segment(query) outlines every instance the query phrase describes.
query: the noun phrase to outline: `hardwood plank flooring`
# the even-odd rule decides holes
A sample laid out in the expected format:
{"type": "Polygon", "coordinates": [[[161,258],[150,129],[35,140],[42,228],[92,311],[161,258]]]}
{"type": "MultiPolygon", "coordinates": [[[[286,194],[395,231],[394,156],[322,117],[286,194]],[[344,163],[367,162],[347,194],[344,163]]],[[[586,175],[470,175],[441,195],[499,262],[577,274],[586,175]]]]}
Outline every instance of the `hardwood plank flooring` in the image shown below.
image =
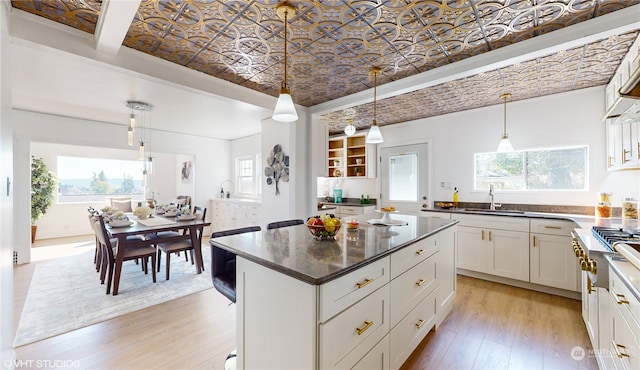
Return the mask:
{"type": "MultiPolygon", "coordinates": [[[[571,358],[570,351],[575,345],[590,350],[588,335],[581,317],[580,301],[573,300],[458,275],[457,295],[452,311],[437,331],[431,331],[401,369],[598,369],[595,358],[589,356],[578,362],[571,358]]],[[[223,369],[226,356],[235,346],[235,307],[213,288],[204,291],[15,349],[22,369],[61,368],[55,360],[66,361],[68,368],[95,369],[223,369]]],[[[32,264],[18,267],[14,271],[15,317],[16,327],[33,272],[32,264]]]]}

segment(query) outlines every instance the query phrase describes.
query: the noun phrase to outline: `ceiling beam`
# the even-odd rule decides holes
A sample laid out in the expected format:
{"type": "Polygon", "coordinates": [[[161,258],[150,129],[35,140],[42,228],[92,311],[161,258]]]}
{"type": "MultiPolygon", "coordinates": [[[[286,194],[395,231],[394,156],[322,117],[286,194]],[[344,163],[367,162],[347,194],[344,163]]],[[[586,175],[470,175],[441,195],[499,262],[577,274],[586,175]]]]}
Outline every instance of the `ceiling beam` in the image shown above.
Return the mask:
{"type": "MultiPolygon", "coordinates": [[[[418,90],[505,67],[521,62],[556,53],[561,50],[568,50],[592,42],[635,30],[640,29],[640,5],[636,5],[539,36],[478,55],[425,72],[381,85],[377,86],[377,99],[379,100],[418,90]]],[[[309,112],[313,115],[323,114],[372,102],[373,98],[373,88],[310,107],[309,112]]]]}
{"type": "Polygon", "coordinates": [[[114,55],[118,53],[141,2],[141,0],[115,1],[116,0],[103,0],[99,17],[97,23],[94,38],[96,45],[96,50],[114,55]]]}

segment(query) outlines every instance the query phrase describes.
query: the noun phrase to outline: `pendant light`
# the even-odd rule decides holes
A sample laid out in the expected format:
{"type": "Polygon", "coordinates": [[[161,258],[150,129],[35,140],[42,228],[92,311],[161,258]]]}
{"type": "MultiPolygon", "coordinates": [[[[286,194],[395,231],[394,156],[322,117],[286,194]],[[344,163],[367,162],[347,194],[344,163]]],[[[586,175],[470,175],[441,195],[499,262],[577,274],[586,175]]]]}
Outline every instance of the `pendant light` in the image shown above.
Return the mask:
{"type": "MultiPolygon", "coordinates": [[[[135,140],[134,135],[135,137],[136,120],[134,110],[140,111],[141,113],[152,110],[152,105],[144,102],[136,101],[127,101],[126,105],[130,110],[130,117],[129,124],[127,132],[127,142],[129,146],[133,146],[135,140]]],[[[142,127],[141,132],[144,128],[144,120],[142,120],[142,127]]],[[[141,145],[142,143],[142,133],[141,134],[141,145]]],[[[144,157],[140,158],[143,159],[144,157]]]]}
{"type": "Polygon", "coordinates": [[[355,134],[356,130],[355,126],[353,124],[354,119],[352,118],[350,118],[345,121],[347,121],[347,125],[344,130],[344,132],[347,136],[351,136],[355,134]]]}
{"type": "Polygon", "coordinates": [[[511,93],[505,93],[499,96],[504,99],[504,129],[501,141],[499,143],[497,150],[497,152],[511,152],[514,150],[512,145],[508,137],[507,130],[507,111],[506,107],[507,103],[507,99],[511,97],[511,93]]]}
{"type": "Polygon", "coordinates": [[[275,121],[284,122],[289,122],[296,121],[298,117],[287,83],[287,30],[288,18],[289,16],[293,17],[295,14],[295,8],[287,1],[283,1],[277,5],[276,10],[278,15],[284,22],[284,78],[281,86],[280,93],[277,103],[272,116],[275,121]]]}
{"type": "Polygon", "coordinates": [[[376,94],[377,80],[377,76],[381,74],[381,70],[380,67],[372,67],[368,74],[374,77],[374,89],[373,112],[373,120],[371,128],[370,128],[366,138],[366,143],[371,144],[376,144],[384,142],[382,136],[376,120],[376,94]]]}

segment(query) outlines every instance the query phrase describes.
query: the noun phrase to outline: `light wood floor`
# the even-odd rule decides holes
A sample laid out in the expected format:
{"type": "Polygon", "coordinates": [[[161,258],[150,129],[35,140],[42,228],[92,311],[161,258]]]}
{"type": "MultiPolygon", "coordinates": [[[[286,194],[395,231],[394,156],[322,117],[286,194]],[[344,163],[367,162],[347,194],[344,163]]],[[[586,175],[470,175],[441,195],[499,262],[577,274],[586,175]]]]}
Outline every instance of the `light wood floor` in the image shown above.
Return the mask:
{"type": "MultiPolygon", "coordinates": [[[[577,346],[590,349],[588,336],[580,315],[580,302],[573,300],[462,276],[459,276],[457,297],[452,311],[437,331],[432,331],[405,364],[404,369],[597,369],[596,361],[590,355],[580,362],[571,358],[571,349],[577,346]]],[[[235,346],[235,307],[212,288],[204,291],[35,343],[16,348],[17,358],[22,361],[21,368],[35,368],[60,368],[60,360],[70,368],[87,369],[223,369],[224,359],[235,346]],[[27,360],[33,360],[30,367],[27,360]]],[[[18,267],[15,271],[16,327],[33,271],[33,264],[18,267]]]]}

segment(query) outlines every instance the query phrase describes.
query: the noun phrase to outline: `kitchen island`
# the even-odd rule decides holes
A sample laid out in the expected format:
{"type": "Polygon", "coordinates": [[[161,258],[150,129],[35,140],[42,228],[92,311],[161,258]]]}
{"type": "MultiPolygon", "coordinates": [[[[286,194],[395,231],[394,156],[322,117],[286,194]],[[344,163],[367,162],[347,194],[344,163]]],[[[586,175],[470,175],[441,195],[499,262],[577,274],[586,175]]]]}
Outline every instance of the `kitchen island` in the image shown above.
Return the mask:
{"type": "Polygon", "coordinates": [[[333,242],[315,240],[304,225],[211,239],[211,245],[237,254],[237,368],[242,369],[318,369],[341,368],[398,369],[431,329],[438,326],[450,310],[455,294],[455,233],[457,221],[394,214],[392,219],[405,222],[404,226],[375,226],[367,224],[368,219],[380,218],[380,214],[366,214],[358,217],[360,228],[354,231],[343,226],[333,242]]]}

